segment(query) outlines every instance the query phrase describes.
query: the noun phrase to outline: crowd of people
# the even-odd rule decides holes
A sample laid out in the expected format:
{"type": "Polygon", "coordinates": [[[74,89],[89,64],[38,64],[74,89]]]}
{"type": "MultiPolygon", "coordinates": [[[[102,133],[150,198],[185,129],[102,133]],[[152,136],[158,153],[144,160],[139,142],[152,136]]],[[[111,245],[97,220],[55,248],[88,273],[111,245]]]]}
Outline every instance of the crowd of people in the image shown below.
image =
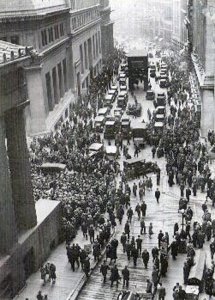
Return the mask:
{"type": "MultiPolygon", "coordinates": [[[[135,268],[140,257],[146,270],[151,259],[153,265],[151,278],[147,279],[145,292],[153,296],[157,293],[160,300],[165,299],[166,291],[161,279],[168,273],[169,253],[175,261],[179,252],[188,254],[183,268],[184,284],[188,283],[190,269],[195,266],[196,253],[195,249],[203,247],[205,240],[210,241],[215,233],[215,220],[212,220],[208,207],[210,199],[214,207],[215,199],[215,182],[212,178],[206,144],[200,142],[199,125],[199,116],[189,88],[189,76],[174,63],[174,56],[165,59],[171,79],[167,94],[167,110],[163,129],[161,135],[155,129],[155,113],[150,114],[148,129],[150,136],[148,141],[152,149],[152,159],[164,157],[166,161],[166,171],[169,186],[178,185],[180,192],[179,210],[185,222],[182,227],[175,223],[173,230],[174,240],[170,240],[171,233],[161,231],[157,233],[158,245],[150,251],[144,247],[144,235],[148,234],[150,239],[155,234],[152,222],[146,227],[147,204],[144,200],[146,187],[152,191],[152,183],[151,178],[146,177],[131,186],[123,171],[119,172],[120,167],[117,160],[109,160],[104,156],[100,161],[89,157],[89,145],[95,142],[101,142],[100,134],[94,132],[92,119],[96,116],[97,109],[102,105],[102,98],[114,76],[118,74],[118,69],[124,53],[117,50],[107,63],[102,74],[97,79],[92,79],[89,94],[73,105],[72,112],[68,121],[59,125],[58,130],[46,137],[34,139],[31,144],[31,156],[34,192],[35,199],[45,198],[61,200],[63,211],[63,226],[62,239],[66,240],[67,257],[73,272],[80,267],[88,278],[91,268],[88,251],[77,244],[71,243],[80,227],[83,235],[92,245],[94,261],[99,261],[102,257],[102,250],[105,250],[106,258],[100,266],[100,272],[103,277],[104,284],[110,271],[110,282],[111,288],[116,281],[117,287],[122,276],[122,287],[129,289],[130,272],[127,264],[120,272],[117,266],[117,250],[120,242],[129,264],[131,258],[135,268]],[[193,211],[189,205],[191,194],[194,198],[200,192],[205,193],[206,199],[202,206],[202,222],[193,220],[193,211]],[[39,167],[46,161],[65,164],[67,168],[65,172],[44,174],[39,167]],[[140,234],[136,237],[131,235],[131,221],[136,212],[140,225],[140,234]],[[118,221],[121,225],[123,218],[126,218],[123,232],[120,239],[114,238],[110,240],[118,221]],[[134,212],[130,204],[131,193],[137,202],[134,212]]],[[[213,280],[214,265],[211,265],[204,276],[206,293],[211,296],[215,294],[215,288],[213,280]]],[[[53,273],[48,265],[41,268],[41,278],[46,284],[46,274],[54,283],[56,279],[56,268],[53,273]]],[[[186,299],[186,292],[178,282],[173,289],[173,298],[182,300],[186,299]]],[[[209,143],[214,144],[214,132],[209,131],[208,137],[209,143]]],[[[215,239],[210,245],[212,259],[215,252],[215,239]]],[[[160,192],[158,187],[155,192],[155,197],[159,205],[160,192]]],[[[157,187],[160,183],[160,172],[157,176],[157,187]]],[[[125,155],[123,146],[121,156],[125,155]]]]}

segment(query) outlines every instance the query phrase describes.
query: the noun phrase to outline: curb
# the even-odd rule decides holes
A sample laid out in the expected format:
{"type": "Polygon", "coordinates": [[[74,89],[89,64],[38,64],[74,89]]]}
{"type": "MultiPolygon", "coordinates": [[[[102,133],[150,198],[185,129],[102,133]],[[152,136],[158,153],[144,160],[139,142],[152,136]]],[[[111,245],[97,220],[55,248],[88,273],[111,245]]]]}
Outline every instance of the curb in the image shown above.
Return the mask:
{"type": "MultiPolygon", "coordinates": [[[[84,273],[83,274],[83,275],[78,283],[75,288],[66,299],[67,300],[77,300],[78,297],[82,290],[86,284],[89,278],[88,279],[84,273]]],[[[94,262],[91,268],[89,275],[90,276],[95,269],[97,267],[105,253],[106,249],[107,248],[104,248],[101,253],[100,259],[98,261],[94,262]]],[[[107,244],[108,244],[115,235],[116,234],[116,230],[115,232],[113,232],[107,244]]]]}

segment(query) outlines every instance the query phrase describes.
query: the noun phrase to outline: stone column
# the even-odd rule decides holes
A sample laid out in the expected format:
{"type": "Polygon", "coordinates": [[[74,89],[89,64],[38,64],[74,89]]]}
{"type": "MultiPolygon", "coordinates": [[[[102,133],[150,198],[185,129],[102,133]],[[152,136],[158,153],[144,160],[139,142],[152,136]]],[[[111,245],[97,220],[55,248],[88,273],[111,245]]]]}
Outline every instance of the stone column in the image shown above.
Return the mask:
{"type": "Polygon", "coordinates": [[[35,205],[33,195],[33,191],[31,179],[31,172],[30,168],[29,155],[26,141],[25,122],[23,113],[23,109],[12,109],[7,112],[6,119],[6,130],[8,151],[10,171],[11,171],[12,191],[14,206],[18,228],[19,230],[31,228],[37,224],[35,205]]]}
{"type": "Polygon", "coordinates": [[[41,65],[37,66],[37,65],[30,68],[26,68],[26,76],[27,80],[28,96],[30,101],[31,123],[31,133],[34,134],[38,134],[46,131],[46,114],[47,116],[46,110],[44,93],[43,88],[42,70],[42,66],[41,65]]]}
{"type": "Polygon", "coordinates": [[[203,137],[207,138],[207,134],[209,130],[214,130],[215,128],[215,112],[214,95],[213,90],[208,90],[206,89],[202,91],[202,102],[201,121],[201,132],[203,137]]]}
{"type": "Polygon", "coordinates": [[[0,179],[0,253],[3,254],[8,253],[9,251],[17,241],[17,230],[16,226],[14,208],[13,206],[12,193],[10,177],[8,161],[7,153],[5,143],[5,125],[4,118],[0,116],[0,168],[1,172],[0,179]]]}

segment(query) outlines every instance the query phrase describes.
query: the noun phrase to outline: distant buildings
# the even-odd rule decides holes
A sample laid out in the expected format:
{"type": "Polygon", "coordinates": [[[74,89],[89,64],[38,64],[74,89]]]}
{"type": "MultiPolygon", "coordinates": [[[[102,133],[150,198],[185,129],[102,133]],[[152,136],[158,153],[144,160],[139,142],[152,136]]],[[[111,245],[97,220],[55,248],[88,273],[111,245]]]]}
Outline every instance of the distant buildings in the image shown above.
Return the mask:
{"type": "Polygon", "coordinates": [[[25,108],[27,132],[33,135],[43,134],[49,132],[54,129],[58,122],[68,118],[73,102],[77,101],[78,96],[87,91],[90,83],[90,77],[98,75],[102,67],[102,52],[104,56],[113,50],[113,25],[110,20],[110,9],[108,1],[101,1],[101,7],[99,0],[53,0],[49,1],[35,0],[28,1],[15,0],[5,1],[0,3],[0,39],[15,44],[27,46],[32,46],[41,55],[34,67],[26,68],[26,80],[30,105],[25,108]],[[105,34],[105,38],[101,37],[105,34]]]}
{"type": "Polygon", "coordinates": [[[172,31],[172,42],[176,50],[180,50],[184,48],[184,47],[188,41],[188,32],[187,28],[189,20],[188,19],[188,9],[187,0],[173,0],[173,17],[172,22],[173,26],[172,31]]]}

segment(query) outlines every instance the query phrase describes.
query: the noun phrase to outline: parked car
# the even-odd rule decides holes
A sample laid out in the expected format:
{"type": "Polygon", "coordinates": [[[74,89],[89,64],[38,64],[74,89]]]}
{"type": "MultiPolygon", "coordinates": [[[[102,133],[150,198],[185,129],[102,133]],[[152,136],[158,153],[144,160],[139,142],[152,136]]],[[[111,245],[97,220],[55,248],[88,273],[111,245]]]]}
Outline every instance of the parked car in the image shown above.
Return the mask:
{"type": "Polygon", "coordinates": [[[127,91],[121,91],[118,96],[117,105],[119,107],[125,109],[127,105],[128,98],[128,94],[127,91]]]}
{"type": "Polygon", "coordinates": [[[165,79],[161,79],[159,83],[160,88],[166,88],[167,84],[167,80],[165,79]]]}
{"type": "Polygon", "coordinates": [[[106,121],[105,125],[104,138],[107,139],[113,139],[115,138],[116,130],[116,122],[114,121],[106,121]]]}
{"type": "Polygon", "coordinates": [[[155,98],[155,93],[153,91],[149,90],[148,90],[146,94],[146,99],[149,100],[154,100],[155,98]]]}
{"type": "Polygon", "coordinates": [[[103,131],[106,118],[103,116],[98,116],[100,115],[96,116],[95,120],[94,121],[94,128],[96,132],[102,133],[103,131]]]}
{"type": "Polygon", "coordinates": [[[103,144],[101,143],[94,143],[90,145],[88,151],[89,149],[89,157],[94,159],[97,158],[95,159],[100,159],[102,158],[104,154],[103,150],[104,150],[103,144]]]}

